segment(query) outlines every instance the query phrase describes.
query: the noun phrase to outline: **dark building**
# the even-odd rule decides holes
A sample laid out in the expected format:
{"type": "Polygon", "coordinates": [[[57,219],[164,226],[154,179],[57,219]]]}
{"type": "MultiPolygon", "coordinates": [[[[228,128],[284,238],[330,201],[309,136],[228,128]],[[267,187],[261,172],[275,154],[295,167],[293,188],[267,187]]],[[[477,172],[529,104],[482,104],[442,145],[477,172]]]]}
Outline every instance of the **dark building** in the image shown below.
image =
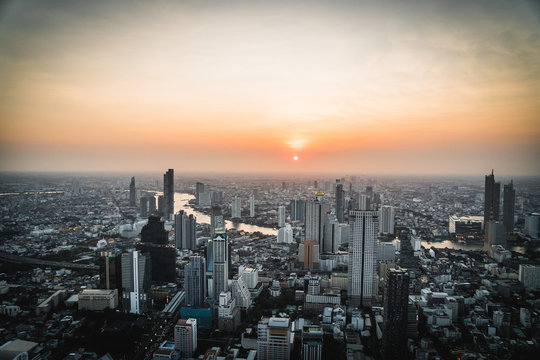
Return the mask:
{"type": "Polygon", "coordinates": [[[485,193],[484,216],[484,227],[490,219],[491,220],[499,221],[500,213],[500,183],[496,182],[494,176],[493,169],[491,175],[485,175],[485,193]]]}
{"type": "Polygon", "coordinates": [[[142,252],[150,255],[152,267],[151,268],[151,277],[152,281],[161,282],[175,282],[176,278],[176,251],[173,246],[150,243],[145,243],[141,242],[136,245],[136,249],[142,252]]]}
{"type": "Polygon", "coordinates": [[[206,263],[204,258],[199,256],[190,256],[190,263],[184,267],[184,278],[185,298],[186,306],[191,307],[202,307],[205,301],[207,295],[206,284],[206,263]]]}
{"type": "Polygon", "coordinates": [[[385,359],[401,359],[407,352],[408,307],[409,285],[409,275],[407,271],[403,269],[389,269],[387,276],[387,281],[384,298],[384,320],[383,343],[383,351],[385,359]]]}
{"type": "Polygon", "coordinates": [[[121,295],[122,293],[121,259],[120,255],[113,252],[104,252],[98,259],[99,270],[100,274],[100,289],[118,289],[118,294],[121,295]]]}
{"type": "Polygon", "coordinates": [[[304,200],[296,199],[296,198],[290,201],[290,209],[291,221],[299,221],[304,222],[305,220],[305,202],[304,200]]]}
{"type": "Polygon", "coordinates": [[[168,245],[168,237],[167,232],[164,227],[164,222],[160,221],[159,217],[152,215],[148,217],[148,223],[142,228],[141,233],[141,242],[146,243],[150,243],[164,245],[168,245]]]}
{"type": "Polygon", "coordinates": [[[148,197],[141,197],[140,202],[140,215],[141,217],[145,217],[148,216],[148,197]]]}
{"type": "Polygon", "coordinates": [[[197,181],[196,186],[195,193],[197,205],[200,205],[200,194],[205,192],[205,187],[204,183],[198,182],[197,181]]]}
{"type": "Polygon", "coordinates": [[[508,185],[504,185],[503,192],[503,201],[504,199],[503,208],[503,223],[507,233],[512,235],[514,232],[514,226],[515,204],[515,191],[513,185],[513,180],[508,185]]]}
{"type": "Polygon", "coordinates": [[[216,228],[216,217],[218,216],[222,217],[222,210],[220,206],[218,205],[213,205],[211,209],[211,234],[212,236],[215,232],[216,228]]]}
{"type": "Polygon", "coordinates": [[[169,169],[164,175],[164,199],[163,210],[164,216],[168,219],[170,215],[174,214],[174,169],[169,169]]]}
{"type": "Polygon", "coordinates": [[[344,221],[344,196],[343,185],[340,180],[341,179],[337,179],[336,182],[335,194],[335,198],[336,204],[335,202],[336,210],[336,216],[339,223],[343,223],[344,221]]]}
{"type": "Polygon", "coordinates": [[[186,249],[195,250],[197,246],[196,241],[196,218],[192,215],[188,215],[182,210],[177,214],[175,216],[175,244],[176,248],[181,249],[186,249]]]}
{"type": "Polygon", "coordinates": [[[159,197],[158,195],[157,208],[157,213],[162,216],[163,216],[164,212],[164,196],[160,195],[159,197]]]}
{"type": "Polygon", "coordinates": [[[156,201],[155,196],[149,196],[148,199],[148,214],[156,214],[156,209],[157,211],[156,205],[156,201]]]}
{"type": "Polygon", "coordinates": [[[130,194],[129,192],[130,200],[130,206],[135,206],[136,204],[136,195],[135,178],[133,177],[131,178],[130,187],[130,194]]]}

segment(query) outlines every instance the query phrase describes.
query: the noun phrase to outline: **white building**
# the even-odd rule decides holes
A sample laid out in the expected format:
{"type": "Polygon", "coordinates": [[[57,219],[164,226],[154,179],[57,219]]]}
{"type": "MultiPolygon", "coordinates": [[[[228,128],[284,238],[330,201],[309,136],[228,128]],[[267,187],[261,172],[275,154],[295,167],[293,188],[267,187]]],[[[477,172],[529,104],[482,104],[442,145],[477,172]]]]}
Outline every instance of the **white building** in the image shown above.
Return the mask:
{"type": "Polygon", "coordinates": [[[538,239],[540,213],[531,213],[525,217],[525,229],[524,227],[525,234],[530,236],[534,239],[538,239]]]}
{"type": "Polygon", "coordinates": [[[248,288],[245,283],[244,278],[240,276],[234,276],[236,277],[232,280],[231,287],[232,296],[235,301],[237,306],[244,309],[249,309],[251,305],[251,296],[248,288]]]}
{"type": "Polygon", "coordinates": [[[248,289],[252,289],[256,288],[258,281],[258,269],[254,268],[248,268],[240,265],[239,270],[239,275],[243,278],[246,285],[248,289]]]}
{"type": "Polygon", "coordinates": [[[78,310],[101,311],[107,309],[115,309],[118,305],[118,289],[84,289],[78,295],[78,310]]]}
{"type": "Polygon", "coordinates": [[[527,289],[540,289],[540,266],[538,265],[524,264],[520,264],[519,267],[518,279],[523,285],[527,289]]]}
{"type": "Polygon", "coordinates": [[[241,203],[239,198],[235,196],[231,204],[231,217],[234,218],[241,218],[241,203]]]}
{"type": "Polygon", "coordinates": [[[250,217],[255,217],[255,197],[254,195],[250,195],[249,199],[250,217]]]}
{"type": "Polygon", "coordinates": [[[213,242],[212,240],[214,262],[213,267],[213,283],[212,290],[217,298],[221,292],[226,292],[228,289],[228,243],[227,234],[224,232],[218,232],[214,235],[213,242]]]}
{"type": "Polygon", "coordinates": [[[277,239],[278,243],[285,243],[289,244],[293,243],[294,240],[293,235],[293,230],[290,224],[286,224],[286,226],[280,228],[278,232],[278,237],[277,239]]]}
{"type": "Polygon", "coordinates": [[[379,219],[380,217],[380,227],[379,231],[384,234],[393,234],[394,232],[394,208],[391,206],[386,205],[381,207],[380,212],[379,219]]]}
{"type": "Polygon", "coordinates": [[[221,292],[219,296],[218,317],[226,317],[231,316],[236,304],[235,300],[231,297],[231,292],[226,291],[228,292],[221,292]]]}

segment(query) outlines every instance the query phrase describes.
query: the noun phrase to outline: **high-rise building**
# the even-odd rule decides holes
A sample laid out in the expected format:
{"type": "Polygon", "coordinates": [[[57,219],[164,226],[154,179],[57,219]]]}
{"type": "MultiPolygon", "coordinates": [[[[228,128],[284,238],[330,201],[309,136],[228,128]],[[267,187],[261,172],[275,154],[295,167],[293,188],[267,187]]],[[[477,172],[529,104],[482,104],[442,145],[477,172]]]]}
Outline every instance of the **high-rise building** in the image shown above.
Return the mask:
{"type": "Polygon", "coordinates": [[[379,228],[377,211],[353,211],[349,213],[350,237],[349,245],[348,286],[348,295],[352,305],[369,305],[372,299],[375,295],[375,275],[376,271],[375,250],[378,230],[379,228]]]}
{"type": "Polygon", "coordinates": [[[519,266],[518,279],[527,290],[532,290],[536,289],[536,290],[540,289],[540,266],[532,264],[520,264],[519,266]]]}
{"type": "Polygon", "coordinates": [[[371,206],[371,201],[369,196],[365,194],[359,194],[358,197],[358,210],[365,211],[370,210],[371,206]]]}
{"type": "Polygon", "coordinates": [[[323,334],[322,327],[318,325],[312,325],[308,326],[303,326],[302,333],[302,360],[321,360],[322,358],[323,334]]]}
{"type": "Polygon", "coordinates": [[[217,229],[212,241],[213,247],[213,290],[216,301],[218,298],[220,293],[228,291],[229,263],[229,248],[227,234],[225,231],[218,231],[217,229]]]}
{"type": "Polygon", "coordinates": [[[251,295],[243,277],[235,275],[231,283],[231,289],[232,297],[235,301],[237,306],[243,309],[249,309],[251,305],[251,295]]]}
{"type": "Polygon", "coordinates": [[[164,222],[157,216],[152,215],[148,217],[148,223],[144,226],[141,231],[141,242],[157,244],[164,245],[168,244],[168,235],[166,229],[165,231],[164,222]]]}
{"type": "Polygon", "coordinates": [[[163,216],[164,212],[164,197],[163,195],[159,195],[157,199],[157,213],[163,216]]]}
{"type": "Polygon", "coordinates": [[[508,234],[514,234],[514,227],[515,205],[515,191],[513,185],[513,181],[503,187],[503,223],[508,234]]]}
{"type": "Polygon", "coordinates": [[[196,219],[193,215],[189,215],[181,209],[175,216],[175,244],[176,248],[180,249],[184,249],[195,250],[197,246],[196,241],[196,219]]]}
{"type": "Polygon", "coordinates": [[[181,358],[191,358],[193,354],[197,347],[197,320],[193,318],[186,319],[180,319],[175,326],[174,335],[174,339],[175,349],[179,351],[181,358]]]}
{"type": "Polygon", "coordinates": [[[280,228],[278,232],[278,236],[277,241],[279,243],[285,243],[289,244],[293,243],[294,238],[293,237],[293,232],[292,228],[290,224],[286,224],[286,226],[280,228]]]}
{"type": "Polygon", "coordinates": [[[320,248],[323,248],[324,225],[324,221],[326,213],[323,204],[323,200],[324,192],[316,192],[317,197],[316,200],[307,201],[305,204],[305,239],[315,241],[319,244],[320,248]]]}
{"type": "Polygon", "coordinates": [[[335,192],[335,199],[336,215],[338,222],[343,223],[344,221],[344,195],[343,184],[342,184],[340,179],[336,179],[335,192]]]}
{"type": "Polygon", "coordinates": [[[323,247],[322,252],[325,253],[336,253],[339,249],[340,243],[340,239],[338,239],[340,230],[340,225],[337,218],[332,214],[326,217],[326,221],[324,229],[325,232],[324,235],[323,247]]]}
{"type": "Polygon", "coordinates": [[[240,218],[241,218],[241,203],[239,198],[235,196],[231,204],[231,216],[233,219],[240,218]]]}
{"type": "Polygon", "coordinates": [[[130,206],[135,206],[136,204],[136,192],[135,181],[135,177],[132,177],[131,180],[130,185],[129,196],[130,202],[130,206]]]}
{"type": "Polygon", "coordinates": [[[219,216],[220,216],[222,220],[222,210],[220,206],[218,205],[213,205],[211,209],[211,217],[210,222],[211,220],[211,233],[212,235],[215,231],[216,227],[216,217],[219,216]]]}
{"type": "Polygon", "coordinates": [[[492,246],[499,245],[506,247],[506,238],[507,236],[505,228],[502,222],[491,220],[485,224],[485,232],[484,251],[491,251],[492,246]]]}
{"type": "Polygon", "coordinates": [[[305,201],[297,198],[294,199],[290,201],[290,211],[291,221],[299,221],[304,222],[305,218],[305,201]]]}
{"type": "Polygon", "coordinates": [[[122,264],[122,276],[123,298],[122,302],[124,311],[137,314],[141,314],[147,311],[150,307],[150,299],[148,294],[150,289],[151,279],[151,263],[150,256],[139,251],[132,251],[122,254],[121,262],[122,264]]]}
{"type": "Polygon", "coordinates": [[[198,182],[196,184],[196,190],[195,196],[196,194],[196,200],[198,205],[202,205],[201,204],[200,198],[201,194],[205,192],[205,187],[204,183],[198,182]]]}
{"type": "Polygon", "coordinates": [[[524,230],[525,234],[533,238],[534,239],[538,239],[539,237],[539,233],[540,213],[531,213],[524,217],[526,218],[525,219],[524,230]]]}
{"type": "Polygon", "coordinates": [[[258,270],[257,268],[253,268],[242,266],[240,266],[238,271],[240,276],[243,278],[245,283],[248,288],[248,289],[252,289],[256,288],[258,281],[258,270]]]}
{"type": "Polygon", "coordinates": [[[112,252],[105,252],[98,258],[98,262],[100,269],[100,289],[117,289],[120,296],[122,292],[122,279],[121,268],[122,270],[121,258],[119,254],[112,252]]]}
{"type": "Polygon", "coordinates": [[[284,227],[285,225],[286,219],[285,206],[279,206],[278,209],[278,227],[284,227]]]}
{"type": "Polygon", "coordinates": [[[174,169],[169,169],[164,175],[164,204],[163,208],[164,216],[167,220],[174,212],[174,169]]]}
{"type": "Polygon", "coordinates": [[[156,214],[157,207],[156,206],[156,199],[154,195],[148,197],[148,213],[151,214],[156,214]]]}
{"type": "Polygon", "coordinates": [[[500,183],[495,181],[493,169],[491,175],[485,175],[485,186],[484,219],[484,227],[489,220],[499,221],[500,199],[500,183]]]}
{"type": "Polygon", "coordinates": [[[184,268],[184,278],[185,298],[186,306],[191,307],[200,307],[204,304],[207,295],[206,286],[206,263],[204,258],[199,256],[192,256],[189,258],[190,262],[184,268]]]}
{"type": "Polygon", "coordinates": [[[299,262],[304,263],[304,269],[310,270],[314,268],[319,262],[319,246],[317,242],[313,240],[303,240],[299,247],[299,262]]]}
{"type": "Polygon", "coordinates": [[[260,360],[269,360],[278,359],[289,360],[291,347],[290,340],[290,324],[288,318],[282,318],[273,317],[269,318],[264,318],[258,323],[257,340],[257,358],[260,360]]]}
{"type": "Polygon", "coordinates": [[[140,198],[139,211],[141,217],[143,217],[143,218],[148,216],[148,197],[144,197],[146,196],[140,198]]]}
{"type": "Polygon", "coordinates": [[[383,234],[394,234],[394,208],[391,206],[386,205],[381,207],[379,216],[380,218],[380,227],[379,231],[383,234]]]}
{"type": "Polygon", "coordinates": [[[407,353],[407,337],[408,315],[409,279],[409,275],[407,271],[403,269],[388,269],[387,278],[387,282],[384,297],[384,320],[383,343],[383,350],[385,359],[397,359],[402,357],[402,355],[407,353]]]}
{"type": "Polygon", "coordinates": [[[163,245],[151,243],[140,242],[136,244],[136,250],[137,250],[150,256],[152,265],[153,263],[155,265],[151,267],[152,280],[158,282],[167,283],[176,282],[176,251],[172,245],[163,245]]]}
{"type": "Polygon", "coordinates": [[[249,199],[250,217],[255,217],[255,197],[252,193],[252,195],[250,195],[249,199]]]}

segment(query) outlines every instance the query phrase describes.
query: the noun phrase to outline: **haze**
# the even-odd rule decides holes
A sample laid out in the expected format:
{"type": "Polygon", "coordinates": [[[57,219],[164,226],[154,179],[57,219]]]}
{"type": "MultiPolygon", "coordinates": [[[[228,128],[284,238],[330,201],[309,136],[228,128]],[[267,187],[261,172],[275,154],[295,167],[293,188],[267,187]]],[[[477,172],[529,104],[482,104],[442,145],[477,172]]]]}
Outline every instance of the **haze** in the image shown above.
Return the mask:
{"type": "Polygon", "coordinates": [[[0,6],[0,171],[157,171],[174,167],[178,173],[206,171],[383,173],[387,174],[483,174],[495,168],[498,174],[540,175],[540,7],[533,1],[232,1],[4,1],[0,6]]]}

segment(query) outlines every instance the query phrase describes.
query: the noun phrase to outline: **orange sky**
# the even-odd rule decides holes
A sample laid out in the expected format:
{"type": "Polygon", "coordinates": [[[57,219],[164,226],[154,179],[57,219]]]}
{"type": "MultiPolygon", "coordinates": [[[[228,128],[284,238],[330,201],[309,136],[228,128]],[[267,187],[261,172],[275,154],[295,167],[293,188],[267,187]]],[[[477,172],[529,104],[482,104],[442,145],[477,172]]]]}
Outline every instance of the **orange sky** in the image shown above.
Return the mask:
{"type": "Polygon", "coordinates": [[[458,2],[454,1],[365,1],[230,1],[176,1],[136,2],[114,1],[91,5],[83,1],[7,1],[0,9],[0,170],[47,171],[100,170],[151,171],[174,167],[179,172],[221,171],[456,174],[483,173],[494,167],[501,174],[540,174],[540,7],[529,1],[458,2]]]}

